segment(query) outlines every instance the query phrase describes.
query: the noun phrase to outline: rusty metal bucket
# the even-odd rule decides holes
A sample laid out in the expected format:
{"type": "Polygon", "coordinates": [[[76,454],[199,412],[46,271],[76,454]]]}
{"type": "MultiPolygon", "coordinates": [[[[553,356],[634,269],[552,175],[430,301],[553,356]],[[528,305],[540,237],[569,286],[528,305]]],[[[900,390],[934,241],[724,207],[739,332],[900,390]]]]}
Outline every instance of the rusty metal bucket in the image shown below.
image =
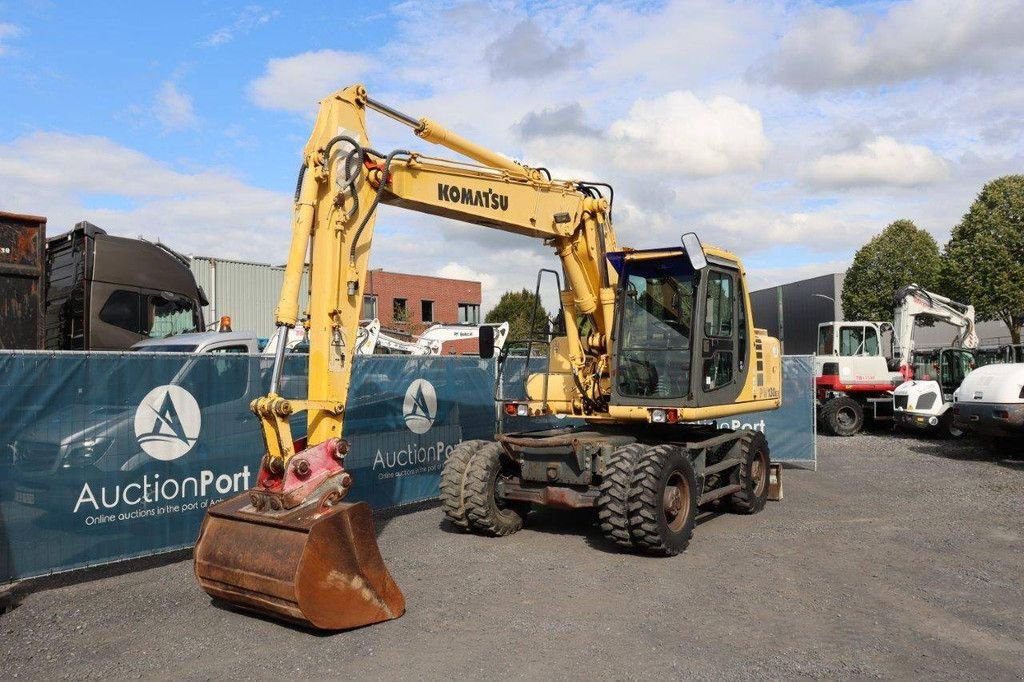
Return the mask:
{"type": "Polygon", "coordinates": [[[194,552],[194,569],[200,585],[211,596],[241,608],[318,629],[332,630],[349,629],[396,618],[405,612],[405,598],[387,570],[377,546],[371,510],[366,503],[341,503],[327,507],[316,502],[270,514],[253,509],[248,492],[208,508],[194,552]]]}

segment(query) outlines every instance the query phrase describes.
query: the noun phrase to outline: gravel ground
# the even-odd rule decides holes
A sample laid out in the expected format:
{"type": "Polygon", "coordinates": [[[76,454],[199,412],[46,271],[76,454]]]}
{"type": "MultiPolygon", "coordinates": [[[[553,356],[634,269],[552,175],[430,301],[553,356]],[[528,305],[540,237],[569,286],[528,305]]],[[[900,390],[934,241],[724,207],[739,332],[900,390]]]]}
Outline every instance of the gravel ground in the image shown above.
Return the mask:
{"type": "Polygon", "coordinates": [[[189,560],[166,564],[18,595],[20,606],[0,618],[0,679],[157,679],[270,678],[426,679],[486,677],[624,679],[683,676],[700,678],[885,677],[1016,679],[1024,678],[1024,530],[1024,461],[993,461],[970,441],[955,443],[867,434],[849,439],[819,438],[819,471],[786,470],[784,499],[754,517],[723,515],[704,518],[687,553],[671,559],[642,558],[620,553],[604,542],[588,514],[533,513],[527,529],[507,539],[490,539],[455,533],[440,522],[440,509],[429,508],[381,522],[380,548],[409,603],[401,620],[325,637],[217,607],[196,587],[189,560]]]}

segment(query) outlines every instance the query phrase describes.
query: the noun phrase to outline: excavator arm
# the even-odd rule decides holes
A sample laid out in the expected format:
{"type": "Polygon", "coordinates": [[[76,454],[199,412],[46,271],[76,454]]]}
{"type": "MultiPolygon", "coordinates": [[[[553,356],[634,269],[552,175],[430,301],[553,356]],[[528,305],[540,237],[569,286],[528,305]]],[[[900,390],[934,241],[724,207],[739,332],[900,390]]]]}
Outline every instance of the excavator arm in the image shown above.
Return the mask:
{"type": "MultiPolygon", "coordinates": [[[[311,136],[304,149],[293,211],[292,237],[280,300],[275,312],[279,338],[269,393],[253,401],[251,409],[260,418],[266,449],[255,486],[246,493],[209,508],[195,549],[195,570],[200,584],[210,595],[244,608],[324,629],[350,628],[398,617],[404,612],[404,598],[379,555],[369,505],[343,501],[353,481],[343,465],[348,446],[342,435],[348,389],[359,344],[359,320],[377,207],[384,203],[540,239],[555,249],[566,275],[568,290],[561,294],[569,342],[569,362],[577,372],[589,352],[604,352],[613,321],[616,274],[608,268],[605,254],[617,248],[609,217],[609,203],[594,189],[580,184],[556,181],[540,170],[528,168],[479,146],[427,119],[415,120],[370,99],[362,85],[338,91],[323,100],[311,136]],[[417,136],[467,157],[469,161],[446,160],[400,150],[384,155],[371,148],[366,125],[366,109],[375,110],[411,127],[417,136]],[[309,331],[308,397],[292,398],[280,395],[287,332],[301,322],[309,331]],[[300,319],[298,306],[300,279],[308,256],[310,266],[308,315],[300,319]],[[307,436],[302,441],[292,436],[291,417],[307,412],[307,436]],[[575,321],[589,315],[594,332],[581,339],[575,321]]],[[[577,387],[593,392],[595,373],[578,372],[577,387]]]]}
{"type": "Polygon", "coordinates": [[[369,98],[363,85],[342,89],[322,101],[312,135],[306,145],[296,194],[291,245],[276,320],[282,331],[299,323],[299,284],[308,252],[311,266],[308,324],[310,347],[308,400],[284,399],[277,393],[282,362],[277,358],[270,394],[254,402],[253,409],[261,418],[272,465],[283,470],[295,453],[288,418],[297,411],[308,410],[308,442],[312,444],[341,436],[348,387],[377,208],[382,203],[540,239],[552,247],[560,259],[571,295],[563,296],[570,360],[582,382],[589,374],[581,370],[587,351],[605,344],[613,324],[615,272],[608,268],[605,255],[617,249],[607,200],[575,183],[552,180],[539,170],[528,168],[471,142],[427,119],[415,120],[369,98]],[[465,156],[477,163],[437,158],[400,150],[383,155],[370,148],[365,118],[370,108],[412,127],[416,135],[465,156]],[[579,315],[591,316],[596,333],[581,337],[576,324],[579,315]]]}
{"type": "Polygon", "coordinates": [[[894,355],[900,360],[900,370],[905,378],[910,377],[912,358],[915,349],[914,328],[920,322],[926,320],[940,321],[958,328],[958,334],[952,346],[972,349],[977,348],[979,341],[975,326],[975,311],[972,305],[956,302],[944,296],[928,291],[916,284],[910,284],[897,291],[894,297],[894,355]]]}

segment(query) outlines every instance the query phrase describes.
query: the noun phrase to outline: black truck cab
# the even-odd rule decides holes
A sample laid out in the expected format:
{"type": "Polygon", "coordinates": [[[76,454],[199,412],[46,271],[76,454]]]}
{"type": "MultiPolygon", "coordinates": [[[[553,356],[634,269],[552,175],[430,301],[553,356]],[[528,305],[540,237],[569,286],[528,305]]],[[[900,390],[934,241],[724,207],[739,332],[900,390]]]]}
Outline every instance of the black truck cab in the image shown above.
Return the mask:
{"type": "Polygon", "coordinates": [[[124,350],[139,340],[205,330],[201,307],[208,303],[205,294],[197,284],[185,257],[158,243],[109,235],[99,227],[84,221],[77,223],[72,231],[48,240],[46,248],[46,272],[48,276],[45,319],[45,348],[52,350],[124,350]]]}

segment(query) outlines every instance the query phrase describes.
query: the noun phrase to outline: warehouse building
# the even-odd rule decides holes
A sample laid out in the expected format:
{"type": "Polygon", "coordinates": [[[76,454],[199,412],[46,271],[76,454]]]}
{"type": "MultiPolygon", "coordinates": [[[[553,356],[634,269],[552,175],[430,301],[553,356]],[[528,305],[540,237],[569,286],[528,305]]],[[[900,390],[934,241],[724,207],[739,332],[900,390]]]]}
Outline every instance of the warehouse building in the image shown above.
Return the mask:
{"type": "MultiPolygon", "coordinates": [[[[770,335],[780,339],[784,353],[792,355],[813,354],[816,350],[818,324],[823,322],[844,320],[842,306],[844,273],[834,273],[753,291],[750,295],[755,326],[767,329],[770,335]]],[[[916,333],[916,346],[921,349],[934,348],[949,344],[955,336],[955,331],[949,325],[939,324],[932,327],[919,327],[916,333]]],[[[976,329],[982,346],[996,346],[1010,343],[1009,330],[1000,322],[979,322],[976,329]]]]}
{"type": "MultiPolygon", "coordinates": [[[[480,282],[391,272],[376,268],[367,273],[362,312],[362,319],[379,318],[383,328],[394,335],[414,337],[434,323],[478,325],[481,320],[482,291],[480,282]]],[[[214,326],[222,316],[231,316],[233,330],[253,331],[260,337],[270,337],[274,329],[274,314],[284,277],[284,267],[265,264],[194,255],[191,259],[191,269],[197,281],[207,294],[210,304],[204,308],[204,320],[214,326]]],[[[476,352],[476,341],[460,341],[446,344],[444,349],[459,352],[476,352]]],[[[308,271],[300,288],[300,311],[307,306],[308,271]]]]}

